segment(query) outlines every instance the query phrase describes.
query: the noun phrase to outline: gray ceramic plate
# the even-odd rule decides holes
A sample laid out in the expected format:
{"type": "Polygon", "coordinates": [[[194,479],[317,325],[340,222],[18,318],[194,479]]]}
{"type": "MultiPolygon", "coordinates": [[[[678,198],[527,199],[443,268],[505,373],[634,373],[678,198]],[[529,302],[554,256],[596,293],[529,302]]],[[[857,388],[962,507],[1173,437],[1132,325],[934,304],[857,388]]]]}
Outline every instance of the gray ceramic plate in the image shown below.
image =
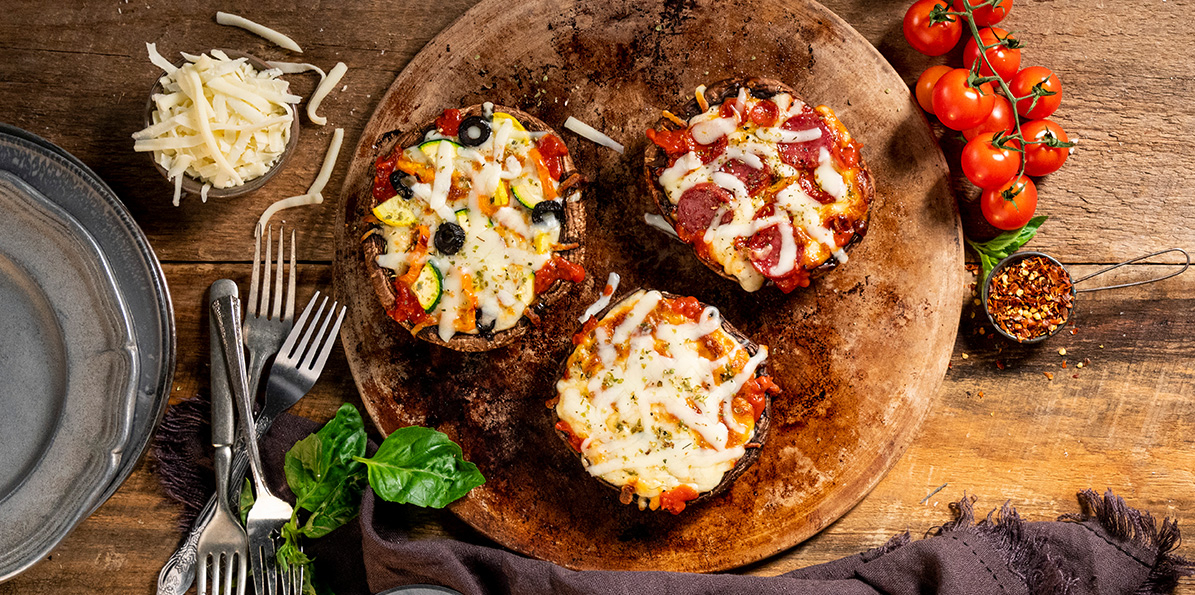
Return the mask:
{"type": "Polygon", "coordinates": [[[129,316],[105,257],[85,229],[72,217],[11,171],[0,168],[0,305],[0,397],[0,523],[0,578],[19,571],[49,551],[81,518],[116,475],[131,432],[139,364],[129,316]]]}
{"type": "MultiPolygon", "coordinates": [[[[114,193],[87,167],[61,149],[30,133],[0,123],[0,168],[11,172],[82,225],[105,257],[131,320],[139,372],[135,385],[135,402],[128,439],[120,454],[118,468],[107,483],[91,495],[91,499],[70,526],[102,504],[129,475],[141,457],[166,406],[174,370],[174,323],[170,300],[161,268],[145,237],[114,193]]],[[[23,568],[0,562],[0,581],[8,578],[23,568]]],[[[7,508],[5,502],[0,508],[0,528],[7,508]]]]}

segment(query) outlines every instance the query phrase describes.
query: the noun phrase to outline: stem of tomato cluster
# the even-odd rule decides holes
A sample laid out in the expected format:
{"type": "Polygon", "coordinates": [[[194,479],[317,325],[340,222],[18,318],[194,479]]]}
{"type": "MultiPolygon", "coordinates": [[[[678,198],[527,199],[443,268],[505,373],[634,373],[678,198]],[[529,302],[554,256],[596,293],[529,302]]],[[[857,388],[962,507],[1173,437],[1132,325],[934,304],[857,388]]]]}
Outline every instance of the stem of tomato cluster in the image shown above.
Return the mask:
{"type": "MultiPolygon", "coordinates": [[[[1023,148],[1026,143],[1023,136],[1019,117],[1017,113],[1017,101],[1006,81],[995,70],[986,54],[987,48],[983,42],[978,27],[975,23],[973,17],[974,9],[987,5],[995,6],[1003,0],[991,0],[972,6],[968,0],[963,0],[964,15],[971,33],[979,49],[979,54],[984,63],[994,76],[995,80],[999,82],[1002,92],[1009,101],[1013,114],[1013,118],[1016,129],[1014,136],[1021,142],[1023,148]]],[[[1017,175],[1013,178],[1014,182],[1024,175],[1025,159],[1022,157],[1017,175]]]]}

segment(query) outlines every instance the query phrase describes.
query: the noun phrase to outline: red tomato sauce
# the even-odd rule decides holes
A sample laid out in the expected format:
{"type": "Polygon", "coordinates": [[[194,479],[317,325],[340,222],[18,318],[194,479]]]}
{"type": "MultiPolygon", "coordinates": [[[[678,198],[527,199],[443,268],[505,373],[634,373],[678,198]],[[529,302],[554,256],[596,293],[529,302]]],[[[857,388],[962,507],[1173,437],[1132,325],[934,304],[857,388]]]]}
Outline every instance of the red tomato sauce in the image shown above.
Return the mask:
{"type": "Polygon", "coordinates": [[[542,268],[535,272],[534,290],[536,294],[543,294],[556,280],[561,279],[576,283],[584,280],[585,276],[584,268],[580,265],[569,261],[555,254],[542,268]]]}
{"type": "Polygon", "coordinates": [[[663,492],[660,497],[660,507],[676,515],[680,514],[686,507],[687,502],[696,498],[698,494],[694,488],[683,484],[671,490],[663,492]]]}
{"type": "Polygon", "coordinates": [[[581,452],[581,447],[584,440],[575,434],[573,432],[570,425],[565,420],[560,420],[555,425],[555,429],[567,435],[569,444],[576,452],[581,452]]]}

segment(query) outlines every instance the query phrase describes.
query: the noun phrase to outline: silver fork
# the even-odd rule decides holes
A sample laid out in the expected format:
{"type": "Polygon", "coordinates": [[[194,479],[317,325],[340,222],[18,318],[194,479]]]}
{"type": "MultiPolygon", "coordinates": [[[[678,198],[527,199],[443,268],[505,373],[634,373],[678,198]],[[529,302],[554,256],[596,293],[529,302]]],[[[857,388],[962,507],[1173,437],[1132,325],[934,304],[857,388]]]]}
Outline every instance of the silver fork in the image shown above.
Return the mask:
{"type": "MultiPolygon", "coordinates": [[[[274,595],[277,591],[277,570],[274,539],[292,515],[293,509],[289,504],[273,495],[264,481],[255,433],[252,427],[252,405],[247,390],[242,346],[239,340],[239,313],[235,301],[229,316],[223,308],[213,311],[225,346],[231,349],[224,354],[232,377],[233,393],[240,405],[242,416],[248,422],[243,429],[247,434],[247,449],[256,489],[256,500],[247,517],[250,557],[254,576],[263,579],[255,582],[258,595],[274,595]]],[[[323,299],[313,317],[311,312],[320,295],[316,292],[278,352],[269,377],[266,399],[282,401],[298,400],[310,390],[321,372],[333,347],[345,313],[344,306],[336,313],[337,303],[333,304],[326,317],[322,317],[327,298],[323,299]],[[329,332],[329,325],[335,315],[336,319],[329,332]],[[286,395],[277,396],[280,391],[286,395]]]]}
{"type": "Polygon", "coordinates": [[[290,247],[289,278],[285,300],[285,310],[283,310],[283,271],[284,233],[280,226],[277,262],[274,278],[274,289],[271,312],[271,302],[269,290],[271,279],[272,225],[267,230],[266,253],[264,262],[261,258],[262,228],[260,222],[255,228],[255,249],[248,304],[245,308],[243,328],[244,341],[248,351],[249,394],[255,398],[266,359],[276,353],[293,325],[295,305],[295,234],[292,228],[290,247]]]}
{"type": "MultiPolygon", "coordinates": [[[[293,326],[296,292],[295,235],[292,229],[290,244],[289,275],[285,299],[282,292],[284,235],[280,230],[272,316],[265,316],[270,309],[269,288],[273,241],[272,230],[268,231],[265,261],[261,259],[261,225],[255,228],[254,267],[252,271],[248,311],[253,312],[245,316],[243,334],[249,350],[249,362],[251,377],[250,394],[256,396],[264,361],[276,352],[293,326]]],[[[212,518],[216,507],[217,498],[214,494],[199,515],[189,534],[159,572],[157,595],[184,595],[194,581],[197,543],[200,535],[212,518]]],[[[293,406],[305,393],[276,392],[267,395],[255,422],[257,439],[261,440],[279,414],[293,406]]],[[[244,439],[239,439],[233,449],[231,476],[239,482],[231,486],[230,497],[234,498],[240,492],[240,480],[247,470],[248,462],[244,439]]]]}
{"type": "MultiPolygon", "coordinates": [[[[228,495],[231,448],[235,435],[235,423],[231,395],[226,391],[227,383],[222,370],[214,367],[212,387],[212,440],[215,451],[214,459],[218,505],[211,522],[207,524],[197,542],[198,562],[198,595],[207,595],[208,559],[212,562],[212,594],[231,594],[234,578],[238,595],[242,595],[248,576],[246,570],[246,557],[248,550],[248,537],[231,511],[228,495]],[[221,573],[225,581],[221,590],[221,573]]],[[[237,288],[234,283],[218,281],[211,286],[210,298],[213,309],[229,300],[236,300],[237,288]]],[[[220,349],[220,341],[217,337],[217,320],[212,318],[212,350],[220,349]]]]}

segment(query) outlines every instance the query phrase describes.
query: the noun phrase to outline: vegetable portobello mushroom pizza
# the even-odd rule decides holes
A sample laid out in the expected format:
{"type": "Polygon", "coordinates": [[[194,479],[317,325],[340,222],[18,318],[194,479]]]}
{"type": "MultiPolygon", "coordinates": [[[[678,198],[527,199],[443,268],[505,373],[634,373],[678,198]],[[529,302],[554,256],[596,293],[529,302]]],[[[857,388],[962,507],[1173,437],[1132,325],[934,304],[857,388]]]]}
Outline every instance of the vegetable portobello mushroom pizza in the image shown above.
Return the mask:
{"type": "Polygon", "coordinates": [[[767,434],[771,396],[780,391],[766,372],[767,346],[758,346],[723,320],[718,310],[691,298],[639,289],[608,308],[603,315],[590,317],[573,339],[575,347],[556,386],[557,396],[548,403],[559,419],[555,427],[560,437],[579,454],[587,473],[621,492],[620,500],[624,505],[636,501],[640,509],[667,510],[677,515],[688,506],[722,492],[756,460],[767,434]]]}
{"type": "Polygon", "coordinates": [[[846,249],[865,236],[874,188],[870,172],[862,160],[857,143],[828,106],[811,107],[798,98],[790,87],[772,79],[725,80],[707,89],[699,86],[694,98],[678,110],[679,116],[669,112],[646,134],[650,140],[645,155],[646,175],[655,203],[683,241],[691,245],[701,261],[713,271],[753,292],[769,282],[786,293],[809,284],[811,278],[847,261],[846,249]]]}
{"type": "Polygon", "coordinates": [[[579,198],[582,176],[575,171],[564,142],[545,123],[521,111],[488,103],[444,111],[431,126],[400,136],[391,151],[375,161],[371,230],[365,236],[364,250],[371,265],[373,286],[388,315],[417,337],[458,351],[482,351],[502,347],[522,335],[530,323],[539,323],[538,313],[564,295],[572,284],[584,279],[579,241],[583,234],[584,210],[579,198]]]}

